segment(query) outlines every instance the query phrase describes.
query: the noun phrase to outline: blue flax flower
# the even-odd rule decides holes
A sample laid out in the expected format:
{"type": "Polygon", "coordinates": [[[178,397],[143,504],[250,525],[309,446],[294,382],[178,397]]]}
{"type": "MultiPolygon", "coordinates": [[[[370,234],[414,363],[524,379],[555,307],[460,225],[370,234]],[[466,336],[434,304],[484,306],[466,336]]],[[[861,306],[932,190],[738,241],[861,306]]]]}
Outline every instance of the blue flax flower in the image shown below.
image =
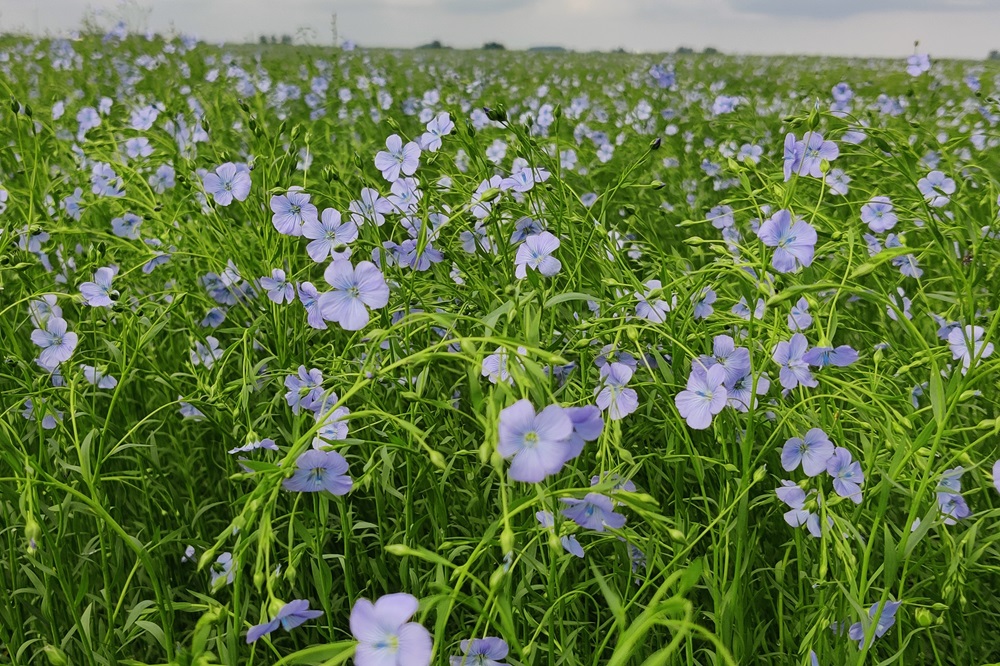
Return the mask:
{"type": "Polygon", "coordinates": [[[818,385],[818,381],[813,377],[808,365],[804,358],[808,345],[807,339],[800,333],[795,333],[789,341],[780,341],[776,346],[773,352],[772,358],[781,368],[779,375],[779,380],[783,388],[790,390],[800,385],[807,387],[814,387],[818,385]]]}
{"type": "MultiPolygon", "coordinates": [[[[877,614],[879,616],[877,621],[872,639],[882,637],[895,623],[897,610],[902,603],[898,601],[887,601],[883,608],[881,603],[877,603],[871,606],[869,610],[869,618],[874,620],[877,614]]],[[[848,632],[850,639],[858,641],[860,650],[864,647],[864,638],[865,632],[863,624],[860,621],[850,626],[848,632]]]]}
{"type": "Polygon", "coordinates": [[[848,345],[842,345],[835,348],[831,347],[814,347],[803,354],[802,359],[809,365],[822,368],[828,366],[845,367],[850,365],[857,361],[858,357],[858,352],[848,345]]]}
{"type": "Polygon", "coordinates": [[[50,316],[43,327],[33,330],[31,334],[31,339],[34,344],[42,349],[36,362],[43,369],[51,372],[60,364],[68,360],[72,355],[78,341],[77,333],[67,331],[67,322],[60,317],[50,316]]]}
{"type": "Polygon", "coordinates": [[[625,516],[614,512],[614,502],[608,497],[598,493],[588,493],[584,499],[566,498],[559,500],[570,506],[562,510],[562,514],[582,527],[600,532],[605,532],[605,528],[618,529],[624,526],[626,520],[625,516]]]}
{"type": "Polygon", "coordinates": [[[368,324],[370,316],[367,308],[378,309],[383,307],[388,303],[389,289],[381,272],[372,262],[362,261],[355,267],[347,260],[336,260],[331,263],[324,272],[324,279],[333,287],[332,291],[321,294],[320,305],[324,319],[339,323],[342,328],[349,331],[360,330],[368,324]]]}
{"type": "Polygon", "coordinates": [[[788,439],[783,446],[781,457],[782,467],[787,471],[794,471],[801,463],[804,473],[810,477],[815,477],[827,470],[827,464],[834,452],[834,446],[825,432],[818,428],[811,428],[803,438],[795,437],[788,439]]]}
{"type": "Polygon", "coordinates": [[[302,228],[305,223],[317,220],[318,212],[316,206],[310,202],[310,196],[304,192],[292,190],[285,195],[273,195],[270,201],[270,207],[273,213],[272,224],[279,233],[297,237],[302,235],[302,228]]]}
{"type": "Polygon", "coordinates": [[[502,639],[494,637],[488,637],[481,639],[463,640],[460,644],[461,656],[450,656],[449,662],[450,666],[508,666],[502,660],[507,657],[509,650],[507,643],[502,639]]]}
{"type": "Polygon", "coordinates": [[[509,474],[512,480],[532,483],[541,481],[548,476],[558,473],[571,457],[572,447],[571,439],[574,433],[574,424],[564,408],[558,405],[550,405],[537,414],[528,400],[523,399],[501,411],[499,422],[499,440],[497,450],[504,459],[512,459],[509,474]]]}
{"type": "Polygon", "coordinates": [[[102,267],[95,271],[93,281],[80,284],[80,291],[86,305],[93,307],[111,307],[115,302],[113,298],[118,293],[112,289],[112,281],[116,271],[110,267],[102,267]]]}
{"type": "Polygon", "coordinates": [[[430,633],[418,623],[409,621],[418,609],[418,600],[411,595],[403,593],[383,595],[375,603],[363,598],[357,601],[351,611],[350,620],[351,632],[358,642],[354,656],[355,666],[429,666],[431,661],[432,639],[430,633]]]}
{"type": "Polygon", "coordinates": [[[323,614],[321,610],[309,610],[309,604],[307,600],[297,599],[283,605],[271,621],[253,626],[249,631],[246,637],[246,643],[253,643],[261,637],[274,631],[280,626],[287,632],[311,619],[315,619],[323,614]]]}
{"type": "Polygon", "coordinates": [[[718,364],[706,369],[701,363],[695,361],[687,381],[686,389],[675,396],[675,404],[680,414],[691,428],[698,430],[707,429],[711,424],[713,417],[727,405],[728,393],[725,383],[726,372],[724,366],[718,364]]]}
{"type": "Polygon", "coordinates": [[[817,235],[815,229],[808,223],[800,219],[793,221],[790,211],[780,210],[758,227],[757,234],[765,246],[776,248],[771,263],[775,270],[782,273],[795,272],[798,268],[810,266],[813,260],[817,235]]]}
{"type": "Polygon", "coordinates": [[[611,420],[619,420],[634,412],[638,406],[638,397],[636,391],[627,386],[633,374],[633,370],[629,366],[619,363],[611,363],[607,373],[603,373],[603,384],[595,390],[597,407],[604,411],[608,411],[608,415],[611,420]]]}
{"type": "Polygon", "coordinates": [[[211,194],[216,203],[221,206],[227,206],[231,204],[234,198],[239,201],[244,201],[248,197],[251,187],[250,170],[244,165],[238,165],[228,162],[216,168],[214,172],[208,173],[203,177],[203,183],[206,193],[211,194]]]}
{"type": "Polygon", "coordinates": [[[828,461],[826,470],[833,479],[834,490],[839,496],[849,498],[857,504],[861,503],[862,499],[860,486],[864,483],[864,475],[859,462],[853,460],[849,451],[842,447],[837,447],[828,461]]]}

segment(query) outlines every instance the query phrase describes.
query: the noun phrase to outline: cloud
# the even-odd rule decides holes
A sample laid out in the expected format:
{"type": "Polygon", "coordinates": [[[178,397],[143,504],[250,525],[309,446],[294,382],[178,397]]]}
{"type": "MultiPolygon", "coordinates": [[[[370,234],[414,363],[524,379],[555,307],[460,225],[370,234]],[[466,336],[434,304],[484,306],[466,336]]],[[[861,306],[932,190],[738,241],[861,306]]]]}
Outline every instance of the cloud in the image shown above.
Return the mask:
{"type": "Polygon", "coordinates": [[[998,9],[995,0],[794,0],[727,0],[730,8],[741,13],[788,18],[813,18],[820,19],[843,18],[867,13],[918,12],[946,12],[985,11],[998,9]]]}
{"type": "Polygon", "coordinates": [[[456,13],[475,13],[492,14],[505,13],[525,8],[532,5],[538,4],[540,0],[444,0],[440,4],[440,9],[456,13]]]}

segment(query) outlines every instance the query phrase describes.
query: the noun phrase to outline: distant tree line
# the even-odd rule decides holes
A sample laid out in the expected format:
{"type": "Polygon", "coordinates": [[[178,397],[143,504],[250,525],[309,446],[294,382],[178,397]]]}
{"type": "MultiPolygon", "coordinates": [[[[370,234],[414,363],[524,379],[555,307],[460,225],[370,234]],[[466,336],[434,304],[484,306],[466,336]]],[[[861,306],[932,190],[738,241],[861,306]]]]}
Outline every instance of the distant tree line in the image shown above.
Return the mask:
{"type": "Polygon", "coordinates": [[[1000,61],[1000,50],[995,49],[990,52],[988,56],[988,60],[996,61],[1000,61]]]}
{"type": "MultiPolygon", "coordinates": [[[[418,49],[432,50],[441,49],[452,49],[453,47],[444,44],[439,40],[434,40],[434,41],[418,46],[418,49]]],[[[505,46],[503,44],[493,41],[485,43],[482,47],[482,50],[505,50],[505,46]]]]}
{"type": "Polygon", "coordinates": [[[279,36],[271,34],[273,35],[260,35],[259,42],[261,45],[272,44],[278,44],[289,45],[293,43],[293,36],[286,34],[279,36]]]}

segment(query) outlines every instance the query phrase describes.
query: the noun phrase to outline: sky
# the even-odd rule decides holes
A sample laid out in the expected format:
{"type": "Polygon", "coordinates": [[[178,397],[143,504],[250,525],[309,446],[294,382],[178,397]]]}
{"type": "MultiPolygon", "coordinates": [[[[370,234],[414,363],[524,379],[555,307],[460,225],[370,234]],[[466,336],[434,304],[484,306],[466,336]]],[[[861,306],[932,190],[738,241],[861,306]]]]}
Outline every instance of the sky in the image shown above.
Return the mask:
{"type": "MultiPolygon", "coordinates": [[[[665,52],[684,46],[700,49],[711,46],[729,53],[780,54],[815,54],[900,57],[914,52],[914,41],[920,41],[920,50],[938,58],[984,58],[993,49],[1000,49],[1000,0],[128,0],[133,8],[125,13],[132,23],[160,32],[179,31],[212,42],[247,42],[263,34],[289,34],[309,43],[332,44],[331,18],[336,13],[339,36],[363,46],[412,47],[435,40],[460,48],[474,48],[493,40],[512,48],[555,44],[576,50],[608,50],[620,47],[638,52],[665,52]]],[[[0,0],[0,32],[66,33],[78,27],[88,9],[115,12],[121,0],[0,0]]]]}

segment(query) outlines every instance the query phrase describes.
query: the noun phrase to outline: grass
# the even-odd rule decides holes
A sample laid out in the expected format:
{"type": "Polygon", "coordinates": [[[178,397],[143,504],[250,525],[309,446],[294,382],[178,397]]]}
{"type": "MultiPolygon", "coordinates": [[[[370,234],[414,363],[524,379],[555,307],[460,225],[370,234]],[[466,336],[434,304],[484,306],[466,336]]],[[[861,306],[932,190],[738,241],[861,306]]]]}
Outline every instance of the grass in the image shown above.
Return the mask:
{"type": "Polygon", "coordinates": [[[71,43],[5,40],[0,90],[13,101],[1,113],[0,189],[8,194],[0,234],[0,513],[0,661],[16,664],[338,664],[350,659],[355,647],[348,620],[355,601],[403,591],[421,600],[415,619],[433,635],[435,664],[444,664],[465,639],[498,635],[510,645],[510,664],[808,664],[813,650],[822,664],[985,664],[996,660],[999,501],[991,471],[997,452],[1000,355],[977,357],[964,374],[931,313],[997,338],[998,192],[996,65],[941,62],[918,78],[891,61],[696,56],[672,59],[677,85],[661,89],[647,72],[660,57],[264,49],[232,50],[135,39],[106,43],[90,38],[71,43]],[[415,140],[424,130],[423,108],[449,112],[457,125],[438,151],[420,155],[417,251],[432,243],[445,259],[422,271],[392,263],[383,243],[408,238],[399,216],[361,225],[349,260],[355,264],[377,253],[392,294],[361,331],[310,328],[301,303],[275,305],[255,281],[282,267],[292,281],[330,290],[302,239],[280,235],[271,224],[270,197],[301,186],[320,209],[347,210],[365,186],[390,194],[373,160],[391,133],[415,140]],[[513,481],[496,449],[501,411],[523,398],[536,407],[594,405],[606,345],[635,359],[636,412],[612,421],[560,472],[535,485],[513,481]],[[347,461],[354,486],[347,496],[283,491],[282,483],[319,429],[310,413],[292,414],[283,381],[300,367],[319,369],[336,405],[349,408],[347,437],[331,443],[347,461]],[[695,360],[725,334],[749,351],[755,385],[768,376],[771,389],[745,412],[726,407],[705,431],[689,428],[675,406],[695,360]],[[861,357],[849,366],[814,369],[819,386],[782,392],[773,348],[791,337],[787,315],[801,297],[809,304],[809,346],[851,345],[861,357]],[[835,494],[830,476],[782,470],[782,445],[816,427],[859,462],[865,477],[861,504],[835,494]],[[815,260],[804,270],[780,274],[750,224],[789,209],[817,229],[815,260]],[[822,178],[782,175],[782,137],[812,130],[838,143],[839,155],[822,169],[842,169],[852,180],[841,196],[822,178]],[[57,380],[38,366],[28,304],[52,293],[78,343],[57,380]],[[499,193],[481,226],[494,252],[462,249],[476,225],[471,196],[485,179],[510,174],[515,156],[552,175],[521,196],[499,193]],[[515,278],[514,222],[531,215],[560,239],[558,274],[515,278]],[[618,530],[586,530],[560,516],[561,500],[610,493],[628,522],[618,530]],[[204,197],[201,173],[228,161],[252,163],[250,196],[223,207],[204,197]],[[870,255],[859,209],[874,196],[891,197],[901,248],[870,255]],[[803,506],[832,525],[817,538],[786,523],[775,490],[785,478],[817,492],[803,506]],[[322,617],[247,645],[245,633],[291,599],[307,599],[322,617]],[[943,472],[959,465],[968,516],[947,525],[937,500],[943,472]],[[78,289],[99,267],[117,265],[114,307],[87,307],[78,289]],[[957,182],[946,206],[932,207],[917,185],[935,167],[957,182]],[[659,324],[636,316],[637,298],[656,279],[669,310],[659,324]],[[98,196],[91,189],[94,163],[107,163],[123,181],[124,197],[98,196]],[[488,381],[481,364],[499,349],[508,350],[513,383],[488,381]],[[894,625],[874,641],[869,607],[901,600],[894,625]],[[830,88],[844,80],[855,92],[846,115],[830,113],[830,88]],[[143,218],[138,239],[113,235],[111,221],[129,211],[143,218]],[[719,151],[729,142],[763,147],[759,165],[727,157],[719,151]],[[738,238],[726,238],[709,220],[715,206],[730,205],[738,238]],[[99,125],[79,137],[77,113],[111,99],[99,125]],[[221,553],[233,555],[233,583],[211,586],[210,571],[221,553]],[[211,335],[223,351],[213,363],[192,363],[192,350],[211,335]],[[163,105],[151,130],[130,127],[134,107],[163,105]],[[242,277],[212,296],[203,276],[223,275],[230,260],[242,277]],[[242,465],[228,450],[269,437],[280,450],[248,452],[242,465]],[[102,390],[87,381],[81,363],[116,377],[116,387],[102,390]],[[838,622],[861,623],[866,647],[830,630],[838,622]],[[158,192],[149,178],[164,163],[175,170],[174,186],[158,192]],[[693,308],[707,287],[717,294],[712,315],[696,320],[693,308]],[[122,144],[147,137],[153,154],[130,160],[122,144]],[[507,121],[475,125],[473,111],[506,109],[507,121]],[[583,560],[565,552],[556,537],[573,534],[587,552],[583,560]],[[741,97],[733,113],[712,113],[719,94],[741,97]],[[731,307],[764,301],[763,315],[744,320],[731,307]],[[531,130],[543,104],[551,104],[552,126],[531,130]],[[909,278],[896,264],[911,254],[923,275],[909,278]],[[537,510],[556,515],[555,532],[537,523],[537,510]],[[217,328],[202,323],[215,306],[226,310],[217,328]],[[168,250],[171,258],[147,274],[147,261],[168,250]],[[616,489],[611,474],[635,483],[635,493],[616,489]],[[962,82],[969,73],[983,81],[978,95],[962,82]],[[430,238],[430,213],[447,219],[430,238]],[[329,87],[306,100],[316,76],[329,87]],[[609,162],[596,157],[602,143],[614,146],[609,162]],[[852,129],[866,133],[860,144],[843,140],[852,129]]]}

